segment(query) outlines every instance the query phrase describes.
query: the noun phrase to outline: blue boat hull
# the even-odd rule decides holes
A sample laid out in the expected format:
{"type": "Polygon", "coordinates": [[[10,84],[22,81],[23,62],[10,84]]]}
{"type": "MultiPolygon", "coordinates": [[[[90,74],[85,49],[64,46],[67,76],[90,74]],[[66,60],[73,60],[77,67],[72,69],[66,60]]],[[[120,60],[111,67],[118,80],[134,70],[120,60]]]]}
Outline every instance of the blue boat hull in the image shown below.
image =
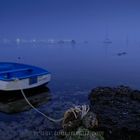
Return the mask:
{"type": "Polygon", "coordinates": [[[0,90],[6,90],[4,91],[14,90],[27,89],[37,87],[47,83],[51,80],[51,75],[48,71],[38,67],[23,64],[15,63],[0,63],[0,90]]]}

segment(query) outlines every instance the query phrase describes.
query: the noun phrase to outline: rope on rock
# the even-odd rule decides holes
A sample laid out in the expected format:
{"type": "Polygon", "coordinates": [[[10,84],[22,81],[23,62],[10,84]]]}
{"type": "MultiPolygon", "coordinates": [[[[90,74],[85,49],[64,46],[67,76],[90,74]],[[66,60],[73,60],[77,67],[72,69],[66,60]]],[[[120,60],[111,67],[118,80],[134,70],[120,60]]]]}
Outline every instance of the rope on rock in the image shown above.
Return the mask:
{"type": "MultiPolygon", "coordinates": [[[[28,99],[27,98],[25,94],[23,89],[19,86],[19,83],[18,85],[20,90],[25,100],[29,105],[29,106],[35,110],[37,112],[49,120],[56,123],[63,121],[64,117],[59,119],[55,119],[46,115],[46,114],[42,112],[32,105],[28,99]]],[[[90,109],[89,105],[83,105],[81,106],[75,106],[69,109],[67,112],[71,112],[69,111],[73,112],[74,115],[77,120],[78,117],[78,115],[77,117],[76,112],[80,112],[81,114],[81,119],[88,113],[90,109]]],[[[20,80],[16,78],[13,80],[17,82],[20,80]]]]}

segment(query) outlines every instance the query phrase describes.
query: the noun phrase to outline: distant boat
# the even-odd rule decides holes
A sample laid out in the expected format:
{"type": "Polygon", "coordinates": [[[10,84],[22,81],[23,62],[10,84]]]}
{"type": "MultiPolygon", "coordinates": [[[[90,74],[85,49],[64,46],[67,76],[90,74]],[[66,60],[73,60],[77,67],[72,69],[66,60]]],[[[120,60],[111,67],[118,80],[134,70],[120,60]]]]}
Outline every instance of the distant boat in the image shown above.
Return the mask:
{"type": "MultiPolygon", "coordinates": [[[[124,51],[117,53],[118,56],[122,56],[127,54],[127,52],[125,51],[124,51]]],[[[128,47],[129,43],[128,36],[127,34],[126,41],[126,47],[128,47]]]]}
{"type": "Polygon", "coordinates": [[[124,52],[121,52],[116,54],[119,56],[126,55],[128,53],[124,52]]]}
{"type": "Polygon", "coordinates": [[[76,41],[75,40],[71,40],[71,44],[74,45],[76,44],[76,41]]]}
{"type": "Polygon", "coordinates": [[[60,40],[59,39],[58,44],[61,44],[59,45],[66,43],[62,40],[60,40]]]}
{"type": "Polygon", "coordinates": [[[17,90],[24,89],[28,89],[36,87],[43,85],[47,83],[51,80],[51,75],[48,71],[38,67],[22,64],[17,63],[13,63],[1,62],[0,65],[0,90],[7,91],[17,90]]]}
{"type": "Polygon", "coordinates": [[[103,42],[103,43],[108,45],[111,44],[112,44],[112,42],[109,38],[109,33],[108,28],[106,28],[105,39],[103,42]]]}
{"type": "Polygon", "coordinates": [[[108,38],[106,38],[103,43],[106,44],[112,44],[112,41],[108,38]]]}

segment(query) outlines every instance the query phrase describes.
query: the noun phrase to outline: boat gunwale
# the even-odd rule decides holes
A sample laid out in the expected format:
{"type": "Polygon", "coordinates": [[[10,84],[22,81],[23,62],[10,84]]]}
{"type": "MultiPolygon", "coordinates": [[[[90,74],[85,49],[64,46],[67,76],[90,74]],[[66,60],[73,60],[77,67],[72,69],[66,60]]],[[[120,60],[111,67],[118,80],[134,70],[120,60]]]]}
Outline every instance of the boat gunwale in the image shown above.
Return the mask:
{"type": "Polygon", "coordinates": [[[39,76],[48,75],[49,74],[50,75],[52,73],[46,72],[38,74],[27,75],[29,76],[16,77],[14,78],[15,77],[7,79],[0,77],[0,81],[15,81],[17,78],[19,80],[31,78],[35,76],[39,76]]]}
{"type": "MultiPolygon", "coordinates": [[[[37,76],[41,76],[49,74],[50,76],[51,73],[46,70],[39,67],[34,66],[30,65],[23,64],[19,63],[14,63],[10,62],[12,63],[8,62],[0,62],[0,66],[2,64],[9,65],[10,64],[16,67],[17,66],[19,66],[19,73],[20,71],[20,67],[23,69],[28,69],[35,70],[36,71],[37,69],[37,73],[32,74],[28,75],[23,75],[7,78],[0,76],[0,81],[5,81],[3,82],[11,81],[15,81],[17,78],[19,80],[31,78],[37,76]]],[[[10,71],[9,69],[9,72],[7,71],[1,71],[0,74],[2,73],[2,74],[6,73],[5,74],[7,73],[12,73],[14,70],[11,70],[11,72],[10,71]]]]}

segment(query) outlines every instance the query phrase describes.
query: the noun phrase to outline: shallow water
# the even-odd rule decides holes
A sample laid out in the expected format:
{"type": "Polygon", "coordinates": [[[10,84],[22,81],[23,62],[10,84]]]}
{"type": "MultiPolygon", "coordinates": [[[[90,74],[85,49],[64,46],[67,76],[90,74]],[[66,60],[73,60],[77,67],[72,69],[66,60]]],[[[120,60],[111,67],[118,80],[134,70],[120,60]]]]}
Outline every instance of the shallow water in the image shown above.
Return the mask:
{"type": "MultiPolygon", "coordinates": [[[[140,47],[139,43],[131,42],[127,45],[123,42],[116,41],[111,44],[103,44],[102,42],[98,42],[85,44],[80,43],[75,45],[67,44],[56,45],[38,44],[0,44],[0,60],[3,61],[18,62],[38,66],[46,69],[52,73],[52,81],[48,85],[49,90],[50,88],[51,100],[38,107],[38,109],[56,118],[62,117],[65,110],[69,108],[73,105],[84,104],[88,104],[88,95],[91,89],[97,86],[108,86],[127,85],[133,88],[140,89],[139,82],[140,84],[140,73],[139,75],[140,68],[139,57],[140,47]],[[124,55],[117,55],[123,52],[127,53],[124,55]]],[[[0,132],[4,138],[6,134],[2,133],[7,129],[7,133],[12,133],[16,128],[16,133],[9,135],[9,138],[28,137],[33,136],[33,131],[37,131],[47,129],[60,129],[59,125],[53,124],[48,121],[33,110],[31,109],[27,111],[14,114],[10,114],[0,113],[0,132]],[[24,134],[20,134],[21,130],[25,130],[24,134]],[[15,128],[12,131],[12,127],[17,127],[15,128]],[[2,129],[6,129],[3,132],[2,129]],[[7,123],[9,125],[7,128],[7,123]]],[[[39,138],[43,138],[40,135],[39,138]]]]}

